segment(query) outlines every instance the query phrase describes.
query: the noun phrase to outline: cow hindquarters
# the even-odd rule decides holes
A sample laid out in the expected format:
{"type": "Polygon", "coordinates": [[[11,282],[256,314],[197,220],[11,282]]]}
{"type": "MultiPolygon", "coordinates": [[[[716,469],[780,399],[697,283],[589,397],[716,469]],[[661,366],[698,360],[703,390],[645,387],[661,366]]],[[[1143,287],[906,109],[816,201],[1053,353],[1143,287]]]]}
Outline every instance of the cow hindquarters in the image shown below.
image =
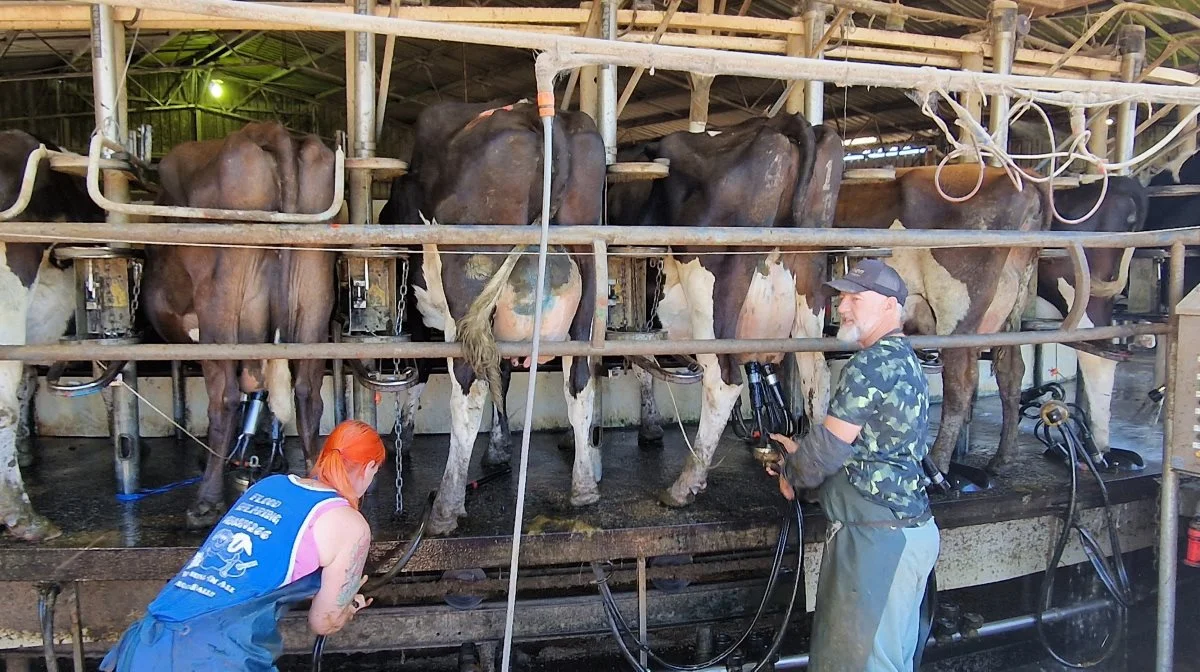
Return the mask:
{"type": "Polygon", "coordinates": [[[466,515],[465,492],[470,458],[482,419],[484,403],[487,397],[488,386],[484,381],[475,379],[468,364],[462,361],[448,360],[448,369],[452,372],[450,413],[451,417],[451,432],[447,460],[442,480],[437,493],[429,523],[430,533],[436,535],[448,534],[456,529],[458,517],[466,515]]]}
{"type": "Polygon", "coordinates": [[[736,400],[741,395],[742,385],[730,385],[723,381],[720,363],[715,355],[705,354],[697,357],[703,369],[702,384],[702,402],[698,428],[690,453],[686,458],[684,468],[676,480],[660,497],[660,501],[668,506],[679,507],[691,504],[695,495],[706,488],[708,471],[721,435],[727,423],[736,400]]]}
{"type": "MultiPolygon", "coordinates": [[[[594,411],[595,377],[588,374],[586,383],[577,393],[573,392],[571,381],[575,358],[571,357],[563,357],[564,392],[569,419],[574,437],[575,455],[572,473],[572,485],[570,503],[574,506],[583,506],[597,503],[600,498],[598,483],[601,478],[601,457],[598,447],[592,445],[591,432],[594,411]]],[[[586,365],[587,358],[583,358],[581,365],[586,365]]]]}

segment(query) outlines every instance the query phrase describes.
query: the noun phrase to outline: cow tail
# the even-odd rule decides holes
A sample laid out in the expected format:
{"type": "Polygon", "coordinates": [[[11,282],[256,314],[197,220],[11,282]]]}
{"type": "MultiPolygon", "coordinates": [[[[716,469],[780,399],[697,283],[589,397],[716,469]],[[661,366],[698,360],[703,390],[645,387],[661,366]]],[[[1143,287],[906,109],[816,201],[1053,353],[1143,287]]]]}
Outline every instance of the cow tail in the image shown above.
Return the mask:
{"type": "Polygon", "coordinates": [[[505,404],[500,375],[500,359],[493,332],[492,315],[499,297],[523,251],[523,246],[516,246],[470,306],[466,314],[457,324],[457,341],[463,344],[465,358],[475,374],[487,382],[495,405],[499,412],[504,413],[505,404]]]}
{"type": "Polygon", "coordinates": [[[1093,276],[1091,280],[1091,297],[1100,298],[1111,298],[1122,292],[1127,283],[1130,263],[1135,248],[1125,248],[1122,255],[1117,276],[1114,280],[1101,280],[1093,276]]]}
{"type": "MultiPolygon", "coordinates": [[[[265,385],[268,392],[268,406],[273,414],[280,422],[286,424],[294,418],[294,403],[293,386],[289,360],[283,359],[267,360],[265,372],[265,385]]],[[[277,329],[274,342],[280,344],[280,335],[277,329]]]]}

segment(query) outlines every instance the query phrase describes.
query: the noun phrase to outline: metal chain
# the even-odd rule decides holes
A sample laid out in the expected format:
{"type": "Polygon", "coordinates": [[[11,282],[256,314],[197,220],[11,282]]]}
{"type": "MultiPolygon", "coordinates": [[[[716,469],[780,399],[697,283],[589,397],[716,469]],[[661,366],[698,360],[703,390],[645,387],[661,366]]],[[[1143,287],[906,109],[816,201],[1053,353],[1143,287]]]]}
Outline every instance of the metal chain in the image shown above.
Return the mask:
{"type": "Polygon", "coordinates": [[[130,308],[130,322],[131,328],[135,321],[140,302],[140,295],[143,273],[143,262],[137,258],[130,261],[133,281],[133,290],[131,294],[129,306],[130,308]]]}
{"type": "Polygon", "coordinates": [[[654,257],[650,262],[656,271],[655,284],[652,296],[651,308],[647,316],[643,330],[647,332],[651,330],[660,303],[663,297],[663,290],[665,279],[665,271],[664,273],[665,259],[662,257],[654,257]]]}
{"type": "Polygon", "coordinates": [[[403,464],[402,447],[402,431],[403,423],[401,403],[401,393],[397,391],[394,395],[395,410],[394,433],[393,445],[394,449],[395,479],[395,493],[394,512],[397,517],[403,513],[403,483],[402,468],[403,464]]]}

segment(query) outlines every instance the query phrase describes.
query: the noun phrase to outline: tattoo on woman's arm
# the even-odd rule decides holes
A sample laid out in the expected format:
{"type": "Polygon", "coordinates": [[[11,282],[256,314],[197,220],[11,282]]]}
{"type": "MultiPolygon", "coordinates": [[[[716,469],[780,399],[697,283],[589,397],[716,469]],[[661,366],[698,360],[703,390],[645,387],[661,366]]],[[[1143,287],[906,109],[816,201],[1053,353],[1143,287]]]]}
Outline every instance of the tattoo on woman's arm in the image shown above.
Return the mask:
{"type": "Polygon", "coordinates": [[[358,539],[350,565],[347,569],[345,580],[337,596],[337,608],[344,609],[351,603],[361,584],[362,573],[370,543],[370,535],[363,535],[358,539]]]}

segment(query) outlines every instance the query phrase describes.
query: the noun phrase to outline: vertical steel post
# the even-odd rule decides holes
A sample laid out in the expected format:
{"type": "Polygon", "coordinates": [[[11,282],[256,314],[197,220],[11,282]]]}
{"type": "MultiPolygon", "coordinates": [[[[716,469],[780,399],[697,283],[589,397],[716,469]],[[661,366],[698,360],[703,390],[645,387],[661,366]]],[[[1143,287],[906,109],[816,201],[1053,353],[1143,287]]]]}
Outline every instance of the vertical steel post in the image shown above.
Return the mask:
{"type": "MultiPolygon", "coordinates": [[[[1094,108],[1087,127],[1091,133],[1088,144],[1088,148],[1091,153],[1098,157],[1109,159],[1108,152],[1109,122],[1109,112],[1103,108],[1094,108]]],[[[1100,81],[1109,81],[1109,73],[1102,72],[1091,72],[1089,79],[1100,81]]],[[[1090,163],[1087,170],[1092,173],[1100,173],[1100,168],[1090,163]]]]}
{"type": "MultiPolygon", "coordinates": [[[[807,45],[806,51],[809,58],[818,59],[823,56],[816,48],[825,31],[825,19],[828,5],[820,2],[810,1],[807,9],[804,14],[805,34],[807,45]]],[[[824,91],[824,82],[817,80],[811,80],[805,83],[804,96],[805,103],[804,115],[810,124],[817,125],[823,123],[824,91]]]]}
{"type": "MultiPolygon", "coordinates": [[[[605,146],[606,164],[610,165],[616,162],[616,139],[617,131],[616,106],[618,101],[617,82],[617,65],[602,65],[599,70],[598,97],[599,116],[598,120],[599,130],[605,146]]],[[[617,40],[617,18],[618,0],[595,0],[603,3],[601,21],[601,35],[604,39],[617,40]]]]}
{"type": "MultiPolygon", "coordinates": [[[[1174,631],[1175,622],[1178,528],[1178,497],[1179,475],[1171,466],[1171,448],[1176,440],[1191,440],[1174,436],[1174,414],[1177,410],[1173,392],[1177,373],[1176,358],[1179,336],[1179,320],[1176,310],[1183,297],[1184,275],[1184,246],[1180,242],[1171,246],[1169,295],[1171,332],[1164,336],[1165,344],[1160,340],[1159,347],[1167,347],[1168,363],[1166,374],[1166,403],[1167,414],[1164,429],[1159,519],[1157,631],[1156,646],[1156,671],[1169,672],[1173,669],[1174,631]]],[[[1188,400],[1193,405],[1196,400],[1188,400]]]]}
{"type": "MultiPolygon", "coordinates": [[[[648,605],[647,582],[647,559],[643,556],[639,556],[636,561],[637,576],[639,640],[647,644],[648,630],[648,605]]],[[[639,650],[639,663],[644,669],[648,664],[647,651],[639,650]]]]}
{"type": "Polygon", "coordinates": [[[183,368],[183,362],[174,359],[171,363],[172,403],[172,418],[175,425],[174,434],[176,442],[182,445],[186,439],[186,435],[183,430],[186,425],[187,412],[186,405],[186,378],[183,368]]]}
{"type": "MultiPolygon", "coordinates": [[[[1133,82],[1141,73],[1145,61],[1146,37],[1146,28],[1141,25],[1122,25],[1118,35],[1118,45],[1121,56],[1121,80],[1125,82],[1133,82]]],[[[1137,102],[1128,102],[1117,105],[1116,124],[1116,162],[1123,162],[1133,158],[1137,118],[1136,109],[1137,102]]],[[[1116,172],[1126,176],[1132,172],[1131,168],[1122,168],[1116,172]]]]}
{"type": "MultiPolygon", "coordinates": [[[[589,115],[599,124],[600,116],[597,103],[598,95],[597,89],[598,85],[599,71],[597,66],[592,65],[580,67],[578,84],[579,90],[579,110],[589,115]]],[[[580,3],[581,9],[591,9],[594,2],[602,2],[602,0],[589,0],[580,3]]],[[[586,33],[585,37],[598,37],[597,26],[593,25],[591,31],[586,33]]],[[[584,23],[585,30],[588,24],[584,23]]]]}
{"type": "MultiPolygon", "coordinates": [[[[122,144],[126,142],[125,129],[122,122],[127,109],[125,90],[120,81],[125,57],[124,30],[114,22],[111,6],[93,5],[91,15],[91,30],[94,96],[97,129],[106,137],[122,144]]],[[[129,388],[136,390],[136,362],[129,362],[123,370],[121,379],[127,387],[118,384],[111,391],[110,433],[113,443],[116,476],[120,493],[129,494],[138,491],[140,464],[139,416],[136,398],[129,388]]],[[[106,197],[117,202],[129,202],[129,184],[125,175],[117,171],[104,171],[103,176],[103,190],[106,197]]],[[[128,223],[127,216],[116,213],[107,213],[108,223],[128,223]]]]}
{"type": "MultiPolygon", "coordinates": [[[[992,71],[997,74],[1007,75],[1011,74],[1015,45],[1017,14],[1017,4],[1009,0],[994,0],[991,8],[992,30],[992,71]]],[[[1002,150],[1006,150],[1008,145],[1008,119],[1010,108],[1010,102],[1007,96],[1000,94],[991,96],[989,115],[989,130],[995,138],[996,143],[1002,150]]]]}
{"type": "MultiPolygon", "coordinates": [[[[375,35],[370,33],[353,33],[354,84],[353,117],[347,125],[354,127],[353,154],[359,158],[370,158],[374,156],[376,147],[375,114],[375,35]]],[[[372,224],[371,175],[370,170],[352,170],[349,175],[349,198],[348,205],[351,225],[372,224]]],[[[353,417],[374,427],[377,423],[376,393],[356,380],[353,389],[353,417]]],[[[355,0],[355,14],[373,15],[376,0],[355,0]]]]}

